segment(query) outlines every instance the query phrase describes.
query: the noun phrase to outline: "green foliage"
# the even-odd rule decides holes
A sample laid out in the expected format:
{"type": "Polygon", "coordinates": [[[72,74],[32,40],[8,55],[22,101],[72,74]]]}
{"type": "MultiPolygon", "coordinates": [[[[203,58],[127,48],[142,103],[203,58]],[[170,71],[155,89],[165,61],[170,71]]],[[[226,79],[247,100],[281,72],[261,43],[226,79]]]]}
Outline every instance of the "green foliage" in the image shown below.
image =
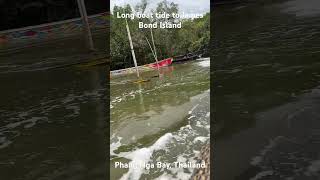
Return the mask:
{"type": "MultiPolygon", "coordinates": [[[[147,38],[151,44],[151,34],[150,29],[138,29],[138,21],[148,23],[156,21],[161,21],[174,22],[181,21],[182,25],[182,29],[152,29],[158,57],[159,60],[166,58],[184,54],[188,52],[192,52],[204,49],[208,46],[210,39],[210,15],[208,12],[203,18],[195,19],[181,19],[179,20],[170,18],[168,19],[127,19],[131,34],[138,65],[141,65],[154,62],[154,57],[146,39],[147,38]]],[[[133,63],[130,48],[126,27],[125,19],[120,18],[116,18],[117,12],[122,13],[133,13],[133,9],[128,4],[123,7],[115,6],[111,15],[110,45],[111,53],[111,70],[133,67],[133,63]]],[[[164,0],[160,3],[159,3],[156,9],[151,11],[153,13],[161,13],[165,12],[170,14],[180,12],[177,4],[164,0]]],[[[142,0],[135,8],[135,12],[144,13],[148,4],[147,0],[142,0]]]]}

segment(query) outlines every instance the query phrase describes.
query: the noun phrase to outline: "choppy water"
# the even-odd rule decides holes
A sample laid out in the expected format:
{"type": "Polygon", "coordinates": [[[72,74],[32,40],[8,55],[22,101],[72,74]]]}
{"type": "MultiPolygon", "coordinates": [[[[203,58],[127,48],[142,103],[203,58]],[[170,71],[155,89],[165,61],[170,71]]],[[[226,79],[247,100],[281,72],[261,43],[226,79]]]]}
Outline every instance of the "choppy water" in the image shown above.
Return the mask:
{"type": "MultiPolygon", "coordinates": [[[[179,162],[195,162],[201,146],[209,141],[210,120],[210,92],[209,88],[210,82],[210,60],[209,58],[182,64],[176,64],[166,68],[161,69],[163,76],[155,78],[151,78],[150,82],[139,84],[132,83],[136,76],[117,77],[111,80],[111,130],[110,134],[111,138],[111,143],[110,147],[111,155],[111,179],[188,179],[191,175],[193,168],[153,168],[147,169],[143,167],[139,167],[126,169],[115,168],[115,162],[130,162],[133,164],[143,163],[156,164],[156,162],[168,163],[179,162]]],[[[143,73],[143,77],[147,79],[157,74],[154,72],[143,73]]]]}
{"type": "Polygon", "coordinates": [[[214,25],[216,29],[214,57],[214,74],[215,96],[213,104],[216,109],[214,131],[216,139],[215,144],[214,169],[213,173],[216,179],[223,180],[235,179],[239,180],[290,179],[318,179],[320,175],[320,132],[320,6],[320,1],[284,0],[278,2],[263,1],[257,3],[230,5],[215,8],[215,20],[214,25]]]}
{"type": "Polygon", "coordinates": [[[0,93],[0,179],[6,180],[71,179],[77,180],[88,179],[106,179],[106,146],[105,142],[106,120],[107,93],[106,68],[102,67],[80,68],[73,67],[56,69],[51,69],[57,64],[69,64],[70,60],[75,61],[79,57],[86,57],[86,53],[75,51],[69,52],[68,47],[55,44],[56,49],[47,47],[34,48],[8,55],[0,55],[0,80],[1,84],[0,93]],[[68,51],[66,54],[60,51],[68,51]]]}

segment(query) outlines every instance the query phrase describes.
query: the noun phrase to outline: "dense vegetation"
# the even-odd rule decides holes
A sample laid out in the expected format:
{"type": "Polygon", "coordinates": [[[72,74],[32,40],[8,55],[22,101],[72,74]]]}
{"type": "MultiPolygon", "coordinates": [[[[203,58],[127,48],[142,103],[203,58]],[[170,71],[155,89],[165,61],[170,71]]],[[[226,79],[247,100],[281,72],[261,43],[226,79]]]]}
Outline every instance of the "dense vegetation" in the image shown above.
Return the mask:
{"type": "MultiPolygon", "coordinates": [[[[184,54],[188,52],[193,52],[205,49],[208,46],[210,38],[210,16],[208,12],[203,18],[193,19],[175,19],[171,18],[165,19],[140,19],[136,18],[132,19],[127,19],[130,29],[134,48],[137,60],[139,65],[150,63],[154,62],[154,57],[146,39],[151,43],[151,29],[139,29],[138,26],[139,21],[141,22],[149,23],[157,21],[168,22],[176,22],[178,21],[182,23],[182,29],[168,29],[152,29],[158,58],[158,60],[184,54]]],[[[121,6],[115,6],[111,14],[110,49],[111,47],[111,70],[132,67],[133,63],[130,48],[126,27],[125,19],[117,18],[117,12],[122,13],[144,13],[148,5],[147,0],[142,0],[134,9],[129,5],[121,6]]],[[[179,7],[177,4],[162,0],[154,10],[150,10],[153,14],[166,12],[167,13],[179,13],[179,7]]]]}

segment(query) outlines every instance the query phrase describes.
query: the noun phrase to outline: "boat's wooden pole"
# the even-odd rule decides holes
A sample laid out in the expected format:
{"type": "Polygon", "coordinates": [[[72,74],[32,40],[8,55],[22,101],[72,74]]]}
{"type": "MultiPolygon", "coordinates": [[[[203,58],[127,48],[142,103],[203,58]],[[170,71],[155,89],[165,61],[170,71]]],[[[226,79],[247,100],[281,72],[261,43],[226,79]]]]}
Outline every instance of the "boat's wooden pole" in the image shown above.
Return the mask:
{"type": "Polygon", "coordinates": [[[150,43],[147,37],[145,37],[150,48],[154,57],[157,64],[158,75],[160,78],[160,72],[159,65],[157,59],[157,58],[150,43]]]}
{"type": "Polygon", "coordinates": [[[148,44],[151,50],[154,57],[157,63],[157,60],[156,55],[155,55],[152,47],[147,37],[145,37],[148,44]]]}
{"type": "Polygon", "coordinates": [[[135,67],[138,79],[139,77],[140,79],[139,69],[138,71],[137,63],[134,50],[133,47],[133,45],[131,37],[130,30],[128,24],[127,19],[125,19],[126,25],[126,27],[127,31],[130,44],[131,51],[135,67]]]}
{"type": "Polygon", "coordinates": [[[86,9],[85,5],[84,0],[77,0],[77,2],[78,6],[82,21],[84,34],[85,34],[87,45],[89,49],[90,50],[94,50],[93,39],[92,41],[92,36],[87,15],[86,9]]]}
{"type": "Polygon", "coordinates": [[[159,72],[159,66],[157,56],[155,45],[153,35],[152,28],[150,28],[151,32],[151,35],[153,46],[155,57],[156,62],[157,64],[157,68],[159,72]]]}

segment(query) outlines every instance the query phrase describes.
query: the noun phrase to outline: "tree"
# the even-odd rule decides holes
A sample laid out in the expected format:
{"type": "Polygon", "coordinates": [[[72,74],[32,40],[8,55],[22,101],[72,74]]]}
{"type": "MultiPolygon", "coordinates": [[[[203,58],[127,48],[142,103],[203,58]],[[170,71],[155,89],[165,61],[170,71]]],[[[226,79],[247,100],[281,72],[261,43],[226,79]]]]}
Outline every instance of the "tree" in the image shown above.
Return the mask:
{"type": "MultiPolygon", "coordinates": [[[[154,36],[158,57],[159,60],[177,55],[185,54],[187,51],[192,52],[204,49],[208,46],[210,39],[210,14],[206,13],[203,18],[195,19],[175,19],[171,18],[163,19],[127,19],[130,29],[134,48],[138,64],[141,65],[154,62],[154,58],[146,39],[147,38],[151,41],[150,33],[150,29],[138,29],[139,20],[140,21],[147,23],[158,21],[167,22],[182,22],[182,29],[153,29],[154,36]],[[174,52],[171,52],[172,48],[174,52]]],[[[112,11],[111,18],[110,43],[111,53],[111,70],[126,68],[134,66],[130,50],[128,37],[125,25],[125,19],[117,18],[115,17],[117,13],[133,13],[133,9],[128,4],[122,7],[116,5],[112,11]]],[[[177,4],[168,2],[167,0],[162,0],[155,9],[149,12],[155,13],[166,13],[170,14],[179,12],[179,8],[177,4]]],[[[142,0],[139,4],[135,6],[134,13],[142,13],[146,12],[148,5],[148,0],[142,0]]]]}

